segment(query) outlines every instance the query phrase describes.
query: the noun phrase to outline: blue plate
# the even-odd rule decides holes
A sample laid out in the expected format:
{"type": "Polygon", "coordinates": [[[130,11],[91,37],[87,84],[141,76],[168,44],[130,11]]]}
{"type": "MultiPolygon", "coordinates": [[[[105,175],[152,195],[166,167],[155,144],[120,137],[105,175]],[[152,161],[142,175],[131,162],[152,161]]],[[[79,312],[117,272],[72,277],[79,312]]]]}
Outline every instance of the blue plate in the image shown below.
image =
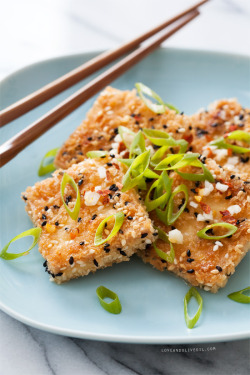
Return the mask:
{"type": "MultiPolygon", "coordinates": [[[[231,292],[239,290],[249,285],[249,256],[245,257],[226,286],[215,295],[201,291],[204,302],[202,315],[195,329],[188,330],[185,324],[183,309],[183,299],[189,288],[184,281],[166,272],[162,273],[143,263],[135,255],[130,262],[122,263],[83,278],[59,285],[50,282],[42,266],[43,260],[36,247],[28,256],[12,261],[0,260],[1,308],[9,315],[29,325],[47,331],[69,336],[99,340],[135,343],[192,343],[241,339],[249,336],[249,306],[233,302],[226,296],[231,292]],[[101,308],[95,290],[102,284],[118,293],[123,309],[120,315],[112,315],[101,308]]],[[[137,81],[143,82],[152,88],[168,101],[189,114],[217,99],[236,97],[243,106],[250,105],[249,80],[250,57],[217,53],[169,49],[160,49],[113,83],[114,87],[121,89],[132,89],[137,81]]],[[[46,151],[61,145],[71,132],[79,125],[94,102],[94,98],[79,108],[23,151],[13,160],[1,169],[1,248],[13,237],[32,226],[24,210],[24,204],[20,198],[21,192],[38,180],[37,172],[40,161],[46,151]]],[[[5,79],[1,85],[1,107],[5,107],[93,57],[97,53],[90,53],[59,58],[38,63],[21,70],[5,79]]],[[[1,129],[1,143],[25,127],[80,87],[80,83],[1,129]]],[[[12,249],[25,248],[29,240],[24,239],[14,243],[12,249]]]]}

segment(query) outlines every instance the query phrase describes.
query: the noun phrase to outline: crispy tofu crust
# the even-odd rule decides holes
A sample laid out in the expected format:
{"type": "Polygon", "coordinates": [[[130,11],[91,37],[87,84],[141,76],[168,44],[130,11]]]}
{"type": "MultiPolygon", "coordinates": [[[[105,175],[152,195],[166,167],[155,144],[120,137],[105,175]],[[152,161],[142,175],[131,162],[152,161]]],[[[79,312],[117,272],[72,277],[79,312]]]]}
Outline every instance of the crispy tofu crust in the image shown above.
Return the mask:
{"type": "Polygon", "coordinates": [[[191,124],[189,117],[185,115],[181,115],[172,110],[166,110],[166,113],[158,115],[149,110],[140,98],[136,96],[136,91],[121,91],[108,86],[100,95],[87,115],[86,119],[71,135],[58,152],[54,162],[56,166],[61,168],[66,169],[73,164],[84,160],[88,151],[101,149],[110,151],[115,146],[119,149],[119,145],[114,145],[114,139],[117,133],[118,126],[122,125],[137,133],[141,128],[154,128],[158,130],[165,130],[173,134],[176,139],[182,138],[185,133],[190,132],[188,129],[191,124]]]}
{"type": "MultiPolygon", "coordinates": [[[[81,206],[78,221],[72,220],[64,208],[60,193],[60,187],[63,174],[63,170],[57,170],[52,177],[37,183],[32,187],[28,187],[23,195],[26,205],[26,210],[34,224],[42,228],[39,244],[39,250],[46,261],[44,265],[54,281],[60,283],[112,265],[124,261],[128,261],[130,256],[138,249],[143,249],[154,240],[154,229],[146,211],[138,195],[134,189],[124,193],[120,191],[123,174],[122,166],[111,158],[106,157],[102,159],[88,159],[78,164],[73,165],[67,172],[78,184],[81,196],[81,206]],[[108,245],[94,246],[95,231],[102,220],[121,210],[126,216],[118,234],[108,241],[108,245]],[[95,196],[94,206],[91,202],[87,197],[91,191],[95,196]]],[[[64,199],[68,201],[68,206],[72,210],[74,206],[75,191],[67,184],[64,199]]],[[[104,237],[113,229],[113,223],[108,223],[104,237]]]]}
{"type": "MultiPolygon", "coordinates": [[[[213,147],[209,147],[208,143],[213,140],[222,137],[226,134],[236,130],[242,130],[250,133],[250,109],[245,109],[238,103],[236,99],[223,99],[210,104],[207,111],[202,110],[190,117],[192,125],[190,140],[190,145],[193,152],[197,152],[207,157],[213,158],[219,165],[232,172],[247,173],[250,175],[250,153],[240,154],[232,153],[231,150],[214,150],[213,147]]],[[[238,141],[235,143],[240,146],[249,147],[249,145],[243,144],[238,141]]]]}
{"type": "MultiPolygon", "coordinates": [[[[221,168],[211,159],[207,159],[206,165],[215,176],[214,190],[207,196],[203,196],[201,202],[203,204],[198,203],[195,197],[201,197],[202,191],[204,183],[200,183],[198,188],[195,182],[184,180],[174,172],[171,177],[174,177],[173,188],[184,182],[187,185],[189,193],[189,202],[186,209],[174,224],[174,228],[170,226],[166,226],[159,220],[154,211],[150,213],[150,217],[158,228],[159,227],[167,233],[172,229],[176,228],[182,232],[183,238],[183,244],[174,244],[175,254],[174,264],[171,264],[166,262],[159,257],[152,246],[148,249],[144,251],[138,251],[138,255],[142,258],[145,263],[149,263],[160,271],[169,270],[185,280],[192,285],[203,288],[207,291],[216,292],[227,283],[229,277],[235,272],[235,268],[247,252],[250,246],[250,185],[245,183],[245,179],[248,175],[236,175],[234,179],[230,179],[230,172],[221,168]],[[239,205],[242,209],[239,213],[232,215],[228,221],[236,225],[238,229],[232,237],[219,240],[223,245],[214,252],[215,241],[202,239],[197,236],[197,232],[209,224],[217,222],[223,222],[223,216],[222,212],[226,211],[228,207],[234,205],[239,205]],[[197,221],[197,216],[204,213],[208,207],[201,205],[205,204],[210,208],[213,215],[213,219],[207,222],[201,221],[197,221]],[[228,190],[223,193],[215,188],[217,181],[228,185],[228,190]],[[191,207],[190,202],[196,202],[197,208],[191,207]]],[[[170,249],[169,245],[158,239],[157,246],[167,253],[170,249]]],[[[182,204],[182,195],[176,201],[176,207],[182,204]]]]}

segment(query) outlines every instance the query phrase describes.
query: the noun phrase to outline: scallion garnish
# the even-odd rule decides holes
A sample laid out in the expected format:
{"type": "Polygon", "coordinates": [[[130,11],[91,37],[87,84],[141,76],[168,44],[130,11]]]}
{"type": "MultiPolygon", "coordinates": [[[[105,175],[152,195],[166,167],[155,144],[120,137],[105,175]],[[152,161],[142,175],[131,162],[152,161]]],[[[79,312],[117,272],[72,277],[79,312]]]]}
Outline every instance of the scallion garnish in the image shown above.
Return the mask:
{"type": "Polygon", "coordinates": [[[6,245],[5,245],[0,254],[0,257],[6,260],[12,260],[17,258],[23,256],[27,255],[30,251],[37,243],[40,237],[42,230],[41,228],[33,228],[23,232],[15,237],[6,245]],[[7,251],[11,243],[16,241],[17,240],[28,236],[33,236],[33,240],[32,244],[27,251],[19,253],[8,253],[7,251]]]}
{"type": "Polygon", "coordinates": [[[117,213],[106,218],[100,223],[96,231],[94,242],[95,246],[98,246],[108,241],[116,235],[121,227],[123,223],[124,219],[124,213],[122,212],[117,212],[117,213]],[[103,232],[105,228],[106,223],[110,220],[113,219],[111,218],[115,219],[114,225],[112,230],[110,234],[104,239],[103,238],[103,232]]]}
{"type": "Polygon", "coordinates": [[[148,167],[150,159],[150,151],[148,150],[136,157],[133,161],[123,178],[122,182],[123,186],[122,191],[124,192],[140,184],[143,179],[144,173],[148,167]]]}
{"type": "Polygon", "coordinates": [[[163,113],[166,111],[166,107],[167,107],[174,110],[178,113],[179,113],[178,109],[171,105],[172,104],[164,103],[164,102],[158,94],[157,94],[151,89],[147,86],[141,83],[136,83],[135,86],[137,90],[139,96],[148,108],[155,113],[163,113]],[[151,100],[147,98],[147,96],[152,99],[156,100],[157,103],[153,103],[151,100]]]}
{"type": "Polygon", "coordinates": [[[225,238],[230,236],[236,232],[238,228],[235,226],[231,224],[227,223],[216,223],[209,225],[197,232],[197,236],[201,238],[211,240],[215,240],[225,238]],[[222,235],[213,235],[211,236],[206,234],[207,231],[216,227],[220,227],[228,229],[228,231],[226,234],[222,235]]]}
{"type": "Polygon", "coordinates": [[[244,292],[248,291],[250,290],[250,286],[236,292],[234,292],[228,295],[228,299],[229,298],[234,301],[240,303],[249,304],[250,302],[250,296],[244,294],[244,292]]]}
{"type": "Polygon", "coordinates": [[[217,146],[217,148],[222,149],[231,149],[236,153],[246,153],[250,152],[250,148],[243,147],[231,144],[226,142],[226,139],[230,139],[234,140],[245,141],[246,143],[250,143],[250,134],[247,132],[239,130],[230,133],[225,137],[227,138],[221,137],[211,142],[210,141],[210,145],[217,146]]]}
{"type": "Polygon", "coordinates": [[[158,235],[159,239],[169,244],[170,246],[170,252],[168,253],[165,252],[160,249],[156,246],[156,240],[153,244],[153,246],[158,256],[164,260],[170,263],[173,263],[175,257],[175,253],[174,248],[172,244],[168,239],[168,237],[166,233],[164,231],[157,227],[154,228],[158,231],[158,235]]]}
{"type": "Polygon", "coordinates": [[[199,319],[202,311],[203,301],[201,296],[198,292],[194,287],[191,287],[187,293],[184,298],[184,313],[186,324],[189,329],[192,329],[195,325],[199,319]],[[192,297],[194,297],[196,300],[198,304],[198,308],[197,311],[193,317],[191,319],[188,313],[188,306],[189,302],[192,297]]]}
{"type": "Polygon", "coordinates": [[[175,188],[175,189],[170,196],[167,208],[167,221],[168,225],[172,225],[178,218],[184,210],[188,202],[188,189],[186,185],[184,184],[182,184],[175,188]],[[176,213],[173,213],[174,207],[174,197],[180,193],[184,193],[185,199],[185,200],[179,209],[176,213]]]}
{"type": "Polygon", "coordinates": [[[49,173],[53,172],[56,168],[53,162],[46,165],[44,165],[45,160],[52,157],[54,162],[54,157],[55,157],[59,149],[58,147],[47,152],[42,159],[42,160],[39,167],[38,172],[38,176],[40,176],[40,177],[49,173]]]}
{"type": "Polygon", "coordinates": [[[77,219],[79,215],[80,207],[80,192],[78,186],[75,182],[73,178],[66,173],[64,173],[63,178],[61,184],[61,197],[65,208],[70,217],[74,220],[78,220],[77,219]],[[70,210],[65,202],[64,197],[64,191],[67,184],[69,184],[75,191],[77,195],[75,205],[73,210],[70,210]]]}
{"type": "Polygon", "coordinates": [[[130,149],[130,158],[132,158],[146,151],[145,142],[145,140],[142,132],[140,130],[135,136],[131,144],[130,149]]]}
{"type": "Polygon", "coordinates": [[[99,286],[96,290],[96,293],[100,302],[101,306],[107,311],[110,313],[114,314],[118,314],[122,311],[122,307],[121,305],[117,294],[109,289],[103,286],[99,286]],[[104,300],[105,298],[109,298],[113,300],[113,301],[109,303],[104,300]]]}
{"type": "Polygon", "coordinates": [[[185,152],[187,148],[188,142],[182,139],[180,140],[176,140],[172,137],[166,132],[158,130],[150,129],[143,129],[143,132],[148,139],[155,145],[160,146],[176,147],[180,147],[179,153],[180,152],[181,154],[185,152]]]}
{"type": "Polygon", "coordinates": [[[147,193],[145,200],[145,204],[148,212],[149,212],[160,206],[165,207],[169,198],[171,194],[171,181],[166,172],[164,170],[163,172],[159,178],[153,183],[147,193]],[[149,198],[154,190],[154,199],[149,198]]]}
{"type": "Polygon", "coordinates": [[[121,137],[123,142],[128,149],[130,149],[132,143],[134,138],[135,138],[136,134],[137,133],[135,133],[126,127],[122,126],[119,126],[118,129],[119,134],[121,137]]]}
{"type": "Polygon", "coordinates": [[[95,151],[90,151],[86,153],[87,157],[92,159],[93,158],[105,158],[107,156],[107,152],[105,151],[101,151],[97,150],[95,151]]]}

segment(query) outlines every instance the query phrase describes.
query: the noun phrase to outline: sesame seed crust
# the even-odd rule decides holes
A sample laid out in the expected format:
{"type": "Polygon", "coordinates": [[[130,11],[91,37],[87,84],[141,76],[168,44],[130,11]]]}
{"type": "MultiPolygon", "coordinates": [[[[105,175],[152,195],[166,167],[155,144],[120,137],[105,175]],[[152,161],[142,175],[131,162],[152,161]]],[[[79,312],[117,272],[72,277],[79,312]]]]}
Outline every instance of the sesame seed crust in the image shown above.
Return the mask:
{"type": "MultiPolygon", "coordinates": [[[[161,271],[168,270],[189,282],[192,286],[197,286],[214,293],[220,288],[225,286],[229,278],[235,271],[236,267],[250,248],[250,189],[249,184],[245,185],[243,175],[237,175],[233,182],[230,178],[230,172],[221,168],[211,159],[207,159],[206,165],[215,176],[215,180],[222,180],[224,184],[228,184],[233,197],[229,200],[225,199],[228,192],[223,193],[215,189],[207,196],[203,196],[201,201],[204,205],[199,204],[198,208],[194,208],[188,203],[189,212],[183,212],[174,224],[175,228],[180,230],[183,235],[183,244],[174,243],[175,255],[174,263],[162,263],[161,259],[156,253],[153,246],[143,251],[138,251],[137,255],[142,258],[145,263],[149,263],[157,269],[161,271]],[[231,238],[225,238],[221,239],[217,251],[213,250],[216,241],[202,239],[197,236],[197,232],[206,226],[218,222],[223,222],[223,216],[220,212],[225,212],[230,205],[240,205],[241,211],[229,218],[234,221],[238,229],[231,238]],[[197,210],[198,215],[203,215],[208,206],[211,210],[212,214],[212,218],[208,223],[205,221],[197,221],[195,213],[197,210]],[[246,192],[242,192],[242,187],[244,187],[246,192]]],[[[173,189],[181,183],[185,183],[189,191],[189,202],[195,201],[195,196],[202,192],[204,183],[199,183],[200,187],[195,189],[195,182],[184,180],[174,172],[171,176],[174,178],[173,189]],[[194,189],[197,193],[197,194],[192,191],[194,189]]],[[[154,224],[159,227],[167,233],[172,230],[171,226],[164,225],[158,218],[154,212],[150,212],[149,215],[154,224]]],[[[158,239],[157,246],[167,253],[170,249],[169,245],[158,239]]],[[[182,196],[176,200],[176,206],[182,203],[182,196]]]]}
{"type": "MultiPolygon", "coordinates": [[[[143,249],[147,246],[146,239],[153,242],[154,238],[153,234],[155,231],[144,207],[139,200],[139,196],[134,189],[124,193],[119,190],[110,191],[109,187],[113,185],[122,187],[123,167],[117,162],[117,166],[108,167],[106,165],[110,158],[99,159],[88,159],[67,169],[67,174],[73,177],[76,183],[84,177],[83,181],[79,187],[81,198],[81,206],[79,214],[80,220],[72,220],[63,206],[60,193],[60,186],[63,174],[63,170],[57,170],[52,177],[37,183],[32,187],[28,187],[25,193],[26,198],[26,209],[34,224],[43,228],[39,243],[39,251],[47,262],[47,269],[53,281],[60,283],[89,273],[122,261],[128,261],[130,257],[138,249],[143,249]],[[103,245],[95,246],[94,239],[96,230],[101,221],[107,217],[116,213],[118,211],[122,211],[128,216],[134,217],[131,221],[125,219],[120,232],[109,241],[108,253],[104,251],[103,245]],[[87,191],[94,192],[97,187],[99,196],[98,202],[94,205],[89,206],[85,204],[84,196],[87,191]],[[109,173],[105,179],[101,178],[97,172],[100,165],[108,169],[109,173]],[[46,214],[47,223],[45,225],[41,215],[44,211],[44,207],[48,207],[46,214]],[[141,238],[143,233],[148,233],[147,238],[141,238]],[[55,222],[61,223],[57,226],[53,225],[55,222]],[[60,208],[55,209],[54,205],[60,208]],[[124,204],[129,201],[129,205],[124,204]]],[[[67,184],[64,196],[72,195],[68,206],[72,211],[75,201],[75,191],[67,184]]],[[[102,236],[108,235],[113,227],[113,223],[108,223],[102,236]]]]}

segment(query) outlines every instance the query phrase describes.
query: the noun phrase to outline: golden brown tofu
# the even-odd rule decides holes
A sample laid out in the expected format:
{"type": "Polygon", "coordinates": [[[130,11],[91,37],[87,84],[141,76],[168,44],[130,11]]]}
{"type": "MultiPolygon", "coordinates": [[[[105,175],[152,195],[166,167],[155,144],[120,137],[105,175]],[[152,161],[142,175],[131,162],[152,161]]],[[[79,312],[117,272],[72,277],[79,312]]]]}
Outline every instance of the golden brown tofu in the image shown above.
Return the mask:
{"type": "MultiPolygon", "coordinates": [[[[190,143],[193,152],[197,152],[215,160],[220,165],[232,172],[247,173],[250,175],[250,153],[240,154],[232,152],[230,149],[219,149],[214,146],[210,146],[208,143],[231,132],[238,130],[242,130],[250,133],[250,109],[244,109],[235,99],[227,100],[223,99],[215,102],[210,105],[207,111],[202,111],[189,117],[192,123],[192,135],[190,138],[190,143]]],[[[240,146],[249,147],[236,140],[235,144],[240,146]]]]}
{"type": "Polygon", "coordinates": [[[158,115],[148,109],[142,100],[137,96],[135,90],[129,91],[121,91],[108,86],[100,95],[87,115],[86,119],[71,135],[58,152],[55,161],[55,166],[66,169],[73,164],[84,160],[88,151],[101,149],[110,151],[113,147],[111,154],[117,154],[124,150],[124,143],[115,140],[119,126],[124,126],[137,133],[142,128],[154,128],[158,130],[165,130],[173,134],[176,139],[183,138],[184,134],[190,134],[189,126],[191,124],[188,116],[177,114],[175,111],[167,109],[166,113],[158,115]]]}
{"type": "MultiPolygon", "coordinates": [[[[79,188],[81,196],[81,205],[78,220],[72,220],[62,202],[60,191],[61,182],[63,174],[63,170],[57,170],[52,177],[37,183],[32,187],[28,187],[23,195],[26,205],[26,209],[34,224],[42,228],[39,244],[39,251],[46,260],[45,265],[52,279],[58,283],[94,272],[100,268],[104,268],[123,261],[128,261],[130,256],[138,249],[143,249],[154,240],[154,229],[146,211],[134,189],[127,192],[121,192],[123,174],[122,167],[118,162],[114,163],[112,159],[106,158],[88,159],[67,169],[67,174],[73,177],[79,188]],[[94,245],[95,234],[98,226],[105,218],[118,212],[122,211],[126,216],[119,232],[106,243],[98,246],[94,245]]],[[[70,210],[74,208],[76,194],[70,185],[66,185],[64,198],[70,210]]],[[[114,225],[110,221],[104,231],[103,238],[107,237],[114,225]]]]}
{"type": "MultiPolygon", "coordinates": [[[[232,180],[230,172],[220,168],[212,159],[207,159],[206,165],[215,176],[215,183],[201,182],[200,183],[184,180],[175,172],[170,176],[174,178],[173,188],[183,183],[188,187],[189,199],[185,210],[174,223],[174,227],[167,226],[160,221],[154,211],[150,212],[150,217],[156,226],[167,232],[172,240],[175,252],[175,258],[173,263],[169,263],[160,258],[156,253],[153,246],[137,253],[145,263],[150,263],[160,271],[167,270],[173,272],[193,285],[203,288],[207,291],[217,292],[218,288],[225,286],[229,277],[235,272],[235,268],[249,249],[250,245],[250,185],[246,175],[236,175],[232,180]],[[235,225],[238,229],[231,237],[218,240],[211,240],[199,238],[196,233],[208,225],[218,222],[226,222],[235,225]]],[[[169,244],[157,239],[157,247],[167,253],[170,249],[169,244]]],[[[181,206],[183,196],[178,195],[175,202],[176,206],[181,206]]],[[[216,235],[225,234],[217,231],[216,235]]]]}

